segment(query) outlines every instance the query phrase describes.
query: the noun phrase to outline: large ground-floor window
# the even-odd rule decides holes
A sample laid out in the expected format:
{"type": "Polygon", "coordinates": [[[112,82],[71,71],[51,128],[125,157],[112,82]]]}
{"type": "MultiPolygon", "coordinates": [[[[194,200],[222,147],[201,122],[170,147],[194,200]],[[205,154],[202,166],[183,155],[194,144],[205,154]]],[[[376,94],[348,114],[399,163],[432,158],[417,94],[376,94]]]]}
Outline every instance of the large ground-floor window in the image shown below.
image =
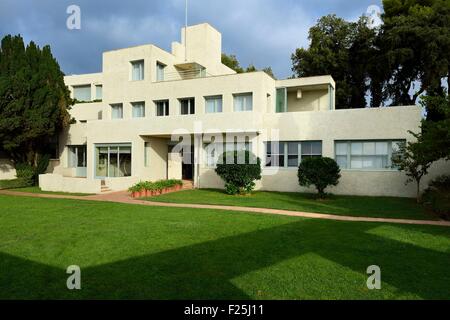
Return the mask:
{"type": "Polygon", "coordinates": [[[131,144],[104,144],[100,145],[95,145],[95,173],[96,177],[100,178],[105,177],[126,177],[131,176],[131,171],[132,151],[131,144]]]}
{"type": "Polygon", "coordinates": [[[322,157],[322,141],[270,141],[265,143],[266,149],[266,159],[265,163],[266,167],[298,167],[302,159],[314,157],[322,157]]]}
{"type": "Polygon", "coordinates": [[[205,155],[206,157],[205,162],[207,167],[216,167],[220,157],[224,152],[237,151],[252,151],[252,143],[248,141],[244,142],[224,143],[215,143],[215,142],[204,145],[205,155]]]}
{"type": "Polygon", "coordinates": [[[403,141],[379,140],[381,141],[336,141],[335,146],[335,154],[336,160],[340,167],[344,169],[373,169],[377,170],[384,169],[395,169],[392,164],[391,158],[393,153],[397,152],[399,148],[399,144],[403,141]]]}

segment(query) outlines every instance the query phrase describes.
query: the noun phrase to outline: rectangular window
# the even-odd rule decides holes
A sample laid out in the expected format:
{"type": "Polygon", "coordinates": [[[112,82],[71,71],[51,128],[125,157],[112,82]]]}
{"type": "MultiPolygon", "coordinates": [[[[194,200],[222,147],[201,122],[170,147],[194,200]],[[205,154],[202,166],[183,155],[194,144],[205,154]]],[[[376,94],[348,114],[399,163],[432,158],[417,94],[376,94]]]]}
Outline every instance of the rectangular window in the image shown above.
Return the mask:
{"type": "Polygon", "coordinates": [[[150,146],[150,142],[145,142],[144,145],[144,165],[145,167],[149,167],[150,165],[150,153],[151,149],[150,146]]]}
{"type": "Polygon", "coordinates": [[[194,98],[191,98],[187,99],[180,99],[180,114],[183,115],[190,115],[195,114],[195,100],[194,98]]]}
{"type": "Polygon", "coordinates": [[[97,178],[112,177],[126,177],[131,176],[131,163],[132,161],[131,144],[117,144],[115,145],[96,145],[95,150],[95,172],[97,178]]]}
{"type": "Polygon", "coordinates": [[[287,89],[285,88],[277,88],[276,91],[276,112],[279,113],[287,112],[287,89]]]}
{"type": "Polygon", "coordinates": [[[267,142],[266,145],[266,166],[271,167],[285,167],[285,142],[267,142]]]}
{"type": "Polygon", "coordinates": [[[157,62],[156,65],[156,81],[164,81],[164,77],[166,65],[163,64],[159,62],[157,62]]]}
{"type": "Polygon", "coordinates": [[[267,167],[298,167],[303,158],[312,157],[322,157],[322,141],[273,141],[271,142],[266,142],[266,159],[265,163],[267,167]]]}
{"type": "Polygon", "coordinates": [[[122,119],[123,117],[123,104],[112,104],[111,107],[111,118],[114,119],[122,119]]]}
{"type": "Polygon", "coordinates": [[[86,157],[87,149],[85,145],[81,145],[79,146],[68,146],[69,155],[68,160],[68,168],[86,167],[86,157]]]}
{"type": "Polygon", "coordinates": [[[133,81],[137,81],[144,80],[144,60],[138,60],[140,61],[135,61],[131,62],[132,70],[132,74],[131,78],[133,81]]]}
{"type": "Polygon", "coordinates": [[[237,112],[248,111],[252,111],[253,105],[252,93],[247,93],[243,94],[237,94],[233,95],[234,99],[234,111],[237,112]]]}
{"type": "Polygon", "coordinates": [[[383,140],[385,141],[339,141],[335,142],[335,159],[339,166],[344,169],[370,169],[374,170],[389,169],[393,169],[392,162],[391,163],[392,154],[398,151],[398,146],[402,141],[383,140]]]}
{"type": "Polygon", "coordinates": [[[132,117],[135,118],[141,118],[145,117],[145,102],[134,102],[136,103],[132,103],[132,117]]]}
{"type": "Polygon", "coordinates": [[[79,86],[73,86],[73,96],[75,100],[82,102],[87,102],[92,100],[91,97],[91,85],[81,85],[79,86]]]}
{"type": "Polygon", "coordinates": [[[102,100],[102,85],[97,85],[95,86],[96,92],[96,100],[102,100]]]}
{"type": "Polygon", "coordinates": [[[156,101],[155,103],[156,107],[156,115],[159,116],[169,116],[169,100],[164,100],[160,101],[156,101]]]}
{"type": "Polygon", "coordinates": [[[222,96],[208,96],[210,97],[205,97],[205,102],[206,108],[205,112],[208,113],[221,113],[222,111],[222,96]]]}
{"type": "Polygon", "coordinates": [[[214,167],[218,164],[219,159],[224,152],[237,151],[252,151],[252,143],[248,141],[245,142],[231,143],[213,143],[205,144],[204,148],[206,157],[205,161],[208,167],[214,167]]]}

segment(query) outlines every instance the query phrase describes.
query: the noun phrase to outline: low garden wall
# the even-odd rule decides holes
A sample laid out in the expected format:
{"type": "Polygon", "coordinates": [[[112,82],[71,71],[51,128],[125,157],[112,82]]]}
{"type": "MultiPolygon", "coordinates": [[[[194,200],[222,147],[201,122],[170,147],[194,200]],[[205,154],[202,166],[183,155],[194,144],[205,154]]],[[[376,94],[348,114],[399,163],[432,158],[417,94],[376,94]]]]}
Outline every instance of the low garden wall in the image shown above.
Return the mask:
{"type": "Polygon", "coordinates": [[[59,174],[43,174],[39,176],[39,187],[44,191],[62,192],[77,193],[94,193],[96,194],[101,192],[101,181],[94,179],[79,178],[65,177],[59,174]]]}

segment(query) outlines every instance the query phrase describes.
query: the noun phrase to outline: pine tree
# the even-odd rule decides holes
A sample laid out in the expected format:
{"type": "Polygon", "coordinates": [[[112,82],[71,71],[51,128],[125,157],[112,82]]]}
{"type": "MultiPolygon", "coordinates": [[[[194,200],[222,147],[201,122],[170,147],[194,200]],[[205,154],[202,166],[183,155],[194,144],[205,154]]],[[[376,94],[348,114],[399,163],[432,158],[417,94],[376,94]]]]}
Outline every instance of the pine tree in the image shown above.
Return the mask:
{"type": "Polygon", "coordinates": [[[38,157],[48,152],[48,146],[71,121],[68,111],[73,103],[69,91],[64,82],[64,76],[56,60],[52,55],[50,47],[46,46],[41,49],[32,41],[26,48],[21,35],[15,36],[8,35],[2,39],[0,51],[0,148],[6,152],[15,164],[26,163],[34,167],[38,166],[38,157]]]}

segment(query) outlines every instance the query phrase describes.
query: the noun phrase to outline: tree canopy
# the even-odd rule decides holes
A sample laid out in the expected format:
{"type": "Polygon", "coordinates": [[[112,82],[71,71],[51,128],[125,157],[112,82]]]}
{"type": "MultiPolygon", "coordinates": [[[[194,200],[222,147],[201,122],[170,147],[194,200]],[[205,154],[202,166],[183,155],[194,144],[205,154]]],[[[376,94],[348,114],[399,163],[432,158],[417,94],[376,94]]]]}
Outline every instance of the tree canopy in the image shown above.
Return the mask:
{"type": "MultiPolygon", "coordinates": [[[[232,54],[228,55],[224,53],[222,53],[222,63],[238,73],[250,72],[254,72],[259,70],[252,64],[251,64],[245,69],[241,67],[239,62],[236,56],[232,54]]],[[[273,78],[276,79],[271,67],[267,67],[260,70],[263,71],[273,78]]]]}
{"type": "Polygon", "coordinates": [[[38,155],[46,152],[49,145],[63,128],[69,125],[71,120],[68,110],[73,102],[70,97],[70,93],[64,82],[63,74],[57,62],[53,56],[50,47],[46,46],[41,49],[34,42],[30,42],[26,47],[21,36],[14,36],[8,35],[1,40],[0,57],[0,147],[15,163],[26,163],[37,167],[38,155]]]}
{"type": "Polygon", "coordinates": [[[308,48],[299,48],[292,55],[293,71],[296,76],[311,76],[329,74],[336,80],[336,108],[359,108],[368,106],[377,107],[386,103],[393,105],[412,105],[417,103],[420,95],[443,95],[444,89],[443,83],[447,78],[447,87],[450,87],[450,0],[383,0],[384,13],[382,17],[383,24],[377,28],[370,27],[368,18],[363,16],[356,22],[349,22],[334,15],[323,16],[309,31],[310,44],[308,48]]]}
{"type": "Polygon", "coordinates": [[[368,82],[370,67],[370,61],[374,53],[374,43],[376,39],[376,32],[368,27],[367,22],[367,18],[361,18],[358,22],[352,23],[345,20],[334,15],[330,15],[320,18],[317,24],[310,29],[309,33],[310,45],[308,49],[298,48],[292,56],[293,70],[296,76],[303,77],[331,74],[336,82],[336,108],[361,108],[366,106],[365,96],[369,86],[368,82]]]}

